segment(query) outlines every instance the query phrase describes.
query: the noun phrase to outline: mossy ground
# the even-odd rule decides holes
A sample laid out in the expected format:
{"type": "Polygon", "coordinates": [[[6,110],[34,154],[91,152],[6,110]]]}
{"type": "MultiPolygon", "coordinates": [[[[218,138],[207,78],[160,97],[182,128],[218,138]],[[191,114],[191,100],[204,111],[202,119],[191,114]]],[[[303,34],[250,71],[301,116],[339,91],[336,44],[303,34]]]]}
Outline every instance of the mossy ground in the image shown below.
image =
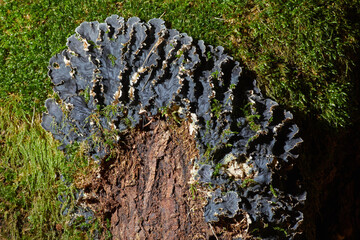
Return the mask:
{"type": "Polygon", "coordinates": [[[40,117],[35,108],[33,114],[27,116],[19,106],[21,99],[13,95],[9,95],[7,100],[0,99],[0,216],[0,239],[60,239],[83,239],[87,236],[83,231],[79,231],[75,225],[70,227],[66,224],[70,217],[60,214],[60,203],[57,198],[61,194],[69,194],[68,205],[70,209],[74,203],[73,193],[74,189],[68,186],[61,179],[61,174],[69,179],[84,171],[89,164],[87,160],[79,155],[74,155],[71,160],[66,160],[63,153],[56,149],[60,144],[54,140],[50,133],[44,131],[40,125],[40,117]]]}
{"type": "Polygon", "coordinates": [[[326,128],[321,134],[329,134],[330,138],[337,138],[331,132],[353,124],[359,119],[357,98],[359,91],[357,71],[359,67],[360,7],[358,0],[307,1],[303,0],[280,1],[248,0],[192,0],[156,1],[152,0],[92,1],[66,0],[62,1],[36,0],[0,0],[0,146],[0,231],[9,239],[68,238],[78,230],[64,228],[60,232],[56,227],[64,226],[66,219],[59,214],[59,202],[55,199],[64,186],[56,177],[60,172],[65,173],[78,167],[76,158],[65,161],[62,153],[56,150],[57,143],[40,126],[40,113],[44,111],[43,102],[52,93],[50,80],[47,76],[47,67],[49,59],[55,54],[64,49],[67,37],[73,34],[76,27],[83,21],[104,21],[106,17],[115,14],[125,17],[137,16],[146,21],[158,17],[163,18],[168,26],[187,33],[195,39],[202,39],[208,44],[224,46],[227,52],[242,63],[258,77],[258,82],[266,94],[294,112],[304,127],[312,125],[326,128]]]}

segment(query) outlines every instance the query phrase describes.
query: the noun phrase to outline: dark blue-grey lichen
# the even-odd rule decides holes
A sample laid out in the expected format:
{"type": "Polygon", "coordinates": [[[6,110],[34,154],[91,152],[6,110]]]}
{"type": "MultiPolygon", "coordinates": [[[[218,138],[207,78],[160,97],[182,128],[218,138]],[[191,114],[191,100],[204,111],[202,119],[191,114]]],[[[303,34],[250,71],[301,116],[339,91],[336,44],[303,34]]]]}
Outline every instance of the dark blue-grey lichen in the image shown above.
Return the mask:
{"type": "MultiPolygon", "coordinates": [[[[90,147],[89,154],[99,162],[107,155],[107,147],[101,139],[105,130],[122,131],[139,124],[145,115],[155,115],[165,108],[177,107],[179,116],[190,120],[199,151],[198,170],[194,177],[200,183],[212,185],[214,190],[209,190],[210,196],[205,211],[205,221],[216,222],[221,218],[234,218],[241,210],[246,212],[250,229],[271,227],[275,229],[283,229],[289,239],[301,233],[300,225],[303,220],[301,208],[305,200],[305,193],[297,183],[287,187],[293,179],[287,176],[292,170],[297,155],[292,151],[303,141],[296,136],[299,129],[292,121],[292,114],[278,106],[275,101],[263,97],[258,88],[242,74],[240,64],[224,53],[224,49],[207,45],[175,30],[166,28],[163,21],[159,19],[153,19],[146,23],[135,17],[126,20],[114,15],[106,19],[105,23],[85,22],[78,27],[75,34],[68,38],[68,49],[56,55],[50,60],[49,75],[61,100],[48,99],[45,104],[49,112],[43,114],[42,126],[63,144],[63,150],[69,144],[86,141],[90,147]]],[[[275,230],[269,238],[277,238],[275,230]]]]}

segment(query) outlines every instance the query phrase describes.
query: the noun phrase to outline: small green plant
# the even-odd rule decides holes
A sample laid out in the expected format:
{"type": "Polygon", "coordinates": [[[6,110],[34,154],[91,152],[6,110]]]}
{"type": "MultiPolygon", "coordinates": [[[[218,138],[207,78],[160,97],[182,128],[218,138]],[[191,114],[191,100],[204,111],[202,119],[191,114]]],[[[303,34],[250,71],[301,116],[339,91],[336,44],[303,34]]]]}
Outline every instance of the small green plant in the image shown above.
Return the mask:
{"type": "Polygon", "coordinates": [[[210,51],[206,53],[207,55],[208,62],[212,57],[213,57],[211,52],[210,51]]]}
{"type": "Polygon", "coordinates": [[[217,70],[211,74],[212,78],[217,79],[218,79],[220,75],[219,76],[219,71],[217,70]]]}
{"type": "Polygon", "coordinates": [[[259,136],[259,134],[256,134],[254,135],[248,139],[248,140],[245,147],[248,147],[250,143],[257,139],[259,136]]]}
{"type": "Polygon", "coordinates": [[[197,182],[190,184],[190,186],[189,190],[193,200],[195,200],[196,196],[196,194],[197,190],[196,185],[198,185],[198,182],[197,182]]]}
{"type": "MultiPolygon", "coordinates": [[[[251,130],[255,131],[256,132],[260,130],[261,129],[261,125],[255,123],[252,119],[248,119],[249,125],[251,130]]],[[[260,116],[258,115],[254,115],[252,116],[257,117],[258,120],[260,116]]]]}
{"type": "Polygon", "coordinates": [[[210,133],[211,123],[210,119],[209,121],[208,119],[206,122],[206,127],[205,136],[210,133]]]}
{"type": "Polygon", "coordinates": [[[109,56],[107,56],[110,61],[111,61],[112,65],[112,66],[116,66],[115,65],[117,59],[114,55],[110,54],[107,55],[109,56]]]}
{"type": "Polygon", "coordinates": [[[207,146],[205,153],[204,152],[205,162],[203,163],[210,163],[208,162],[212,161],[213,158],[212,153],[215,149],[215,147],[210,145],[210,143],[208,143],[207,146]]]}
{"type": "Polygon", "coordinates": [[[218,162],[215,166],[215,168],[213,172],[212,177],[215,177],[219,175],[220,173],[221,167],[222,169],[223,164],[219,163],[218,162]]]}
{"type": "Polygon", "coordinates": [[[183,57],[184,51],[180,49],[180,51],[179,49],[175,57],[178,58],[180,58],[182,55],[183,57]]]}
{"type": "Polygon", "coordinates": [[[249,125],[250,129],[256,132],[260,130],[261,129],[261,125],[257,123],[257,120],[259,120],[261,116],[258,114],[254,114],[256,113],[256,109],[253,103],[250,102],[246,104],[241,110],[246,119],[246,120],[249,125]]]}
{"type": "Polygon", "coordinates": [[[89,102],[90,98],[90,89],[88,85],[86,88],[86,89],[81,91],[79,95],[83,97],[85,102],[86,102],[86,104],[89,102]]]}
{"type": "Polygon", "coordinates": [[[114,117],[118,112],[122,112],[124,110],[120,109],[117,105],[109,105],[105,106],[102,110],[101,115],[106,117],[109,122],[111,121],[113,115],[114,117]]]}
{"type": "Polygon", "coordinates": [[[268,122],[269,126],[273,121],[273,116],[271,116],[268,122]]]}
{"type": "Polygon", "coordinates": [[[160,113],[162,117],[170,117],[172,121],[173,120],[178,124],[180,125],[182,120],[178,115],[177,108],[178,110],[178,106],[171,106],[173,107],[166,106],[162,106],[164,107],[160,107],[160,113]]]}
{"type": "Polygon", "coordinates": [[[107,218],[106,221],[106,230],[107,228],[106,232],[106,236],[105,239],[108,240],[112,239],[112,234],[110,230],[111,228],[111,222],[109,218],[107,218]]]}
{"type": "Polygon", "coordinates": [[[132,120],[128,117],[124,118],[123,119],[123,120],[126,126],[129,128],[132,126],[132,120]]]}
{"type": "Polygon", "coordinates": [[[273,195],[273,196],[277,198],[278,196],[277,192],[275,190],[271,184],[270,185],[270,190],[273,195]]]}
{"type": "Polygon", "coordinates": [[[284,228],[278,227],[273,227],[274,230],[277,231],[284,233],[286,237],[288,236],[287,232],[284,228]]]}
{"type": "Polygon", "coordinates": [[[119,130],[115,129],[110,130],[106,129],[104,129],[103,132],[104,144],[112,150],[116,145],[117,139],[120,134],[119,130]]]}
{"type": "Polygon", "coordinates": [[[211,107],[211,111],[215,116],[216,118],[220,118],[221,113],[222,109],[222,105],[221,104],[218,100],[214,98],[215,99],[212,99],[211,107]]]}
{"type": "Polygon", "coordinates": [[[167,116],[169,114],[169,110],[170,111],[168,106],[163,106],[159,108],[162,118],[163,117],[167,116]]]}
{"type": "MultiPolygon", "coordinates": [[[[93,124],[97,126],[98,128],[102,128],[100,121],[100,113],[101,112],[98,111],[94,112],[87,117],[84,122],[93,125],[93,124]]],[[[97,106],[99,106],[98,104],[97,106]]]]}
{"type": "Polygon", "coordinates": [[[225,129],[222,133],[221,139],[222,138],[223,139],[227,137],[231,136],[235,134],[237,134],[239,133],[235,131],[231,131],[230,129],[225,129]]]}
{"type": "Polygon", "coordinates": [[[244,178],[246,179],[242,180],[241,187],[244,188],[245,188],[256,185],[257,184],[258,184],[254,179],[250,178],[244,178]]]}
{"type": "Polygon", "coordinates": [[[96,44],[96,43],[90,40],[89,41],[88,40],[89,44],[98,49],[101,49],[101,46],[96,44]]]}

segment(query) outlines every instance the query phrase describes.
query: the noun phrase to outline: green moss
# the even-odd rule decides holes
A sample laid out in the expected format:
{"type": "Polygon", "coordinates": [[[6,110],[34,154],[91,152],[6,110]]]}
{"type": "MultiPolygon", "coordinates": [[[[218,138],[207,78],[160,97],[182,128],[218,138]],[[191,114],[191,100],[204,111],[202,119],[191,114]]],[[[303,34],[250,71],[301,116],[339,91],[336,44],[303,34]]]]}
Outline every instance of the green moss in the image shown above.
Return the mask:
{"type": "Polygon", "coordinates": [[[355,49],[359,49],[359,6],[356,0],[336,1],[305,1],[301,0],[287,1],[275,1],[249,0],[242,2],[240,7],[226,17],[225,21],[233,31],[230,38],[236,52],[259,77],[260,85],[266,92],[280,103],[309,115],[316,115],[318,119],[328,123],[332,126],[344,126],[348,124],[352,106],[351,87],[355,79],[351,79],[350,71],[355,68],[355,49]]]}
{"type": "MultiPolygon", "coordinates": [[[[57,199],[58,194],[67,193],[72,193],[73,189],[68,187],[60,178],[60,173],[70,181],[89,164],[88,159],[82,154],[83,144],[73,143],[68,150],[71,157],[66,159],[61,151],[57,150],[59,143],[52,138],[51,134],[42,129],[40,125],[40,116],[34,110],[34,114],[29,116],[25,115],[20,106],[21,98],[12,95],[6,100],[0,100],[0,196],[0,220],[2,224],[0,231],[0,238],[9,239],[65,239],[70,236],[80,234],[81,231],[67,226],[65,222],[69,221],[69,216],[60,215],[60,203],[57,199]],[[63,232],[56,231],[56,226],[61,226],[63,232]]],[[[75,205],[75,199],[69,199],[69,206],[75,205]]]]}

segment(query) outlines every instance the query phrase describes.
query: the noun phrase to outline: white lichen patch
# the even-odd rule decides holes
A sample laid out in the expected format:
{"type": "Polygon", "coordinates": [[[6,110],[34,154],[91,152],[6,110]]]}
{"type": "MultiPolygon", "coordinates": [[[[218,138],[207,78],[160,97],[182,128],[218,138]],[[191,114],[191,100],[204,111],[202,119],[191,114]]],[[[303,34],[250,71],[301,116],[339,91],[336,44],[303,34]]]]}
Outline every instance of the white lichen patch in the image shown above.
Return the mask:
{"type": "Polygon", "coordinates": [[[197,123],[198,121],[196,114],[192,113],[190,115],[191,121],[189,127],[189,131],[191,136],[196,136],[199,127],[197,123]]]}
{"type": "Polygon", "coordinates": [[[89,47],[90,45],[87,40],[83,38],[82,40],[84,49],[85,51],[89,51],[89,47]]]}
{"type": "Polygon", "coordinates": [[[135,89],[132,85],[129,89],[129,97],[132,101],[133,100],[135,96],[134,97],[135,89]]]}
{"type": "Polygon", "coordinates": [[[225,167],[226,171],[226,173],[236,181],[242,179],[242,180],[248,178],[253,178],[255,177],[253,173],[252,172],[252,167],[247,163],[250,161],[244,162],[239,162],[237,157],[231,153],[230,153],[226,155],[222,161],[225,167]]]}
{"type": "Polygon", "coordinates": [[[119,84],[117,91],[115,92],[113,96],[115,104],[116,103],[117,103],[119,98],[122,96],[122,90],[121,92],[122,88],[122,84],[119,84]]]}
{"type": "Polygon", "coordinates": [[[69,59],[68,58],[64,56],[63,61],[64,59],[65,66],[71,66],[71,63],[69,59]]]}

